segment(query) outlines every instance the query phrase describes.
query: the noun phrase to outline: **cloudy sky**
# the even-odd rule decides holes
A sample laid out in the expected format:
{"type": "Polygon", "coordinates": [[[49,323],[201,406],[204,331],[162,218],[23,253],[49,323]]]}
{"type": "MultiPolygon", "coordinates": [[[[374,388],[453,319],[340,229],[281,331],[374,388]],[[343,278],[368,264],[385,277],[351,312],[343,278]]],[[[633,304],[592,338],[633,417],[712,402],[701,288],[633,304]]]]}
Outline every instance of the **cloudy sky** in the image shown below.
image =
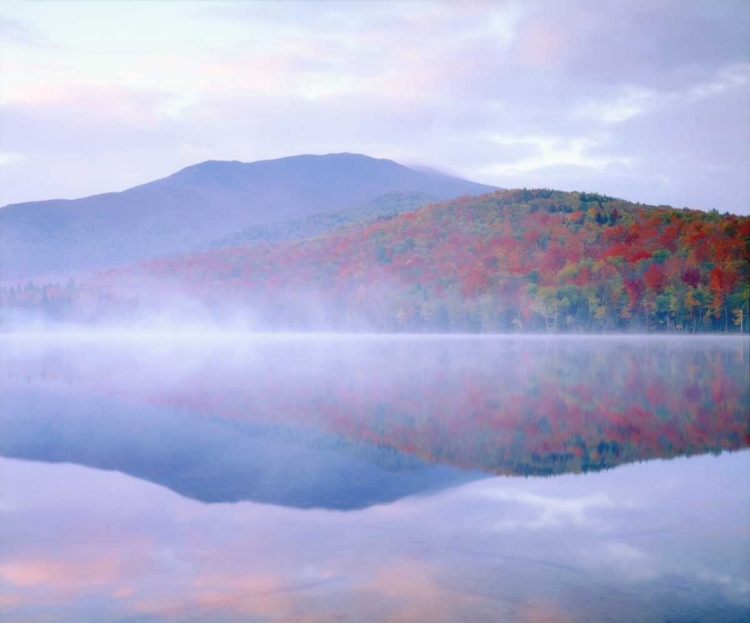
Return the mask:
{"type": "Polygon", "coordinates": [[[410,164],[424,164],[477,181],[508,187],[543,187],[601,192],[636,201],[750,214],[750,3],[745,0],[570,0],[402,2],[85,2],[4,0],[0,14],[0,203],[75,197],[131,187],[207,159],[258,160],[302,153],[357,152],[410,164]]]}

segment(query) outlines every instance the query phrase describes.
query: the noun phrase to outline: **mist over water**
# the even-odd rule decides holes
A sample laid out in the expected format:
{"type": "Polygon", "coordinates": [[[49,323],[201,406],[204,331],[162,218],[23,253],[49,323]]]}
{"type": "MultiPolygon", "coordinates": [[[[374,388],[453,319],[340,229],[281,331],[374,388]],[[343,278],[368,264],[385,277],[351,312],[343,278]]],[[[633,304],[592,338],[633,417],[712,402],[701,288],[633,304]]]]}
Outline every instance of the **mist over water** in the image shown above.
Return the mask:
{"type": "Polygon", "coordinates": [[[0,482],[0,600],[12,621],[48,617],[54,620],[149,621],[346,620],[353,611],[372,621],[519,621],[745,620],[750,612],[750,538],[744,525],[750,513],[749,457],[750,339],[721,337],[396,336],[223,332],[186,326],[180,331],[78,331],[0,336],[0,482]]]}

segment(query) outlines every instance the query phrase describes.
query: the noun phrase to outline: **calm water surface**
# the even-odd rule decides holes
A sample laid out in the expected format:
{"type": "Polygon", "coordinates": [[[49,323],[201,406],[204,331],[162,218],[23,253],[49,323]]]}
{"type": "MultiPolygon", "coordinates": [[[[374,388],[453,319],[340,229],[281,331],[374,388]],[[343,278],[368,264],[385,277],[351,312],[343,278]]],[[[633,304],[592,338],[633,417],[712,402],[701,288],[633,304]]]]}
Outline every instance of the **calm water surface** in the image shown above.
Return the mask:
{"type": "Polygon", "coordinates": [[[198,339],[5,337],[0,338],[0,618],[3,622],[212,621],[533,622],[602,621],[747,621],[750,611],[750,340],[735,338],[436,338],[233,336],[198,339]]]}

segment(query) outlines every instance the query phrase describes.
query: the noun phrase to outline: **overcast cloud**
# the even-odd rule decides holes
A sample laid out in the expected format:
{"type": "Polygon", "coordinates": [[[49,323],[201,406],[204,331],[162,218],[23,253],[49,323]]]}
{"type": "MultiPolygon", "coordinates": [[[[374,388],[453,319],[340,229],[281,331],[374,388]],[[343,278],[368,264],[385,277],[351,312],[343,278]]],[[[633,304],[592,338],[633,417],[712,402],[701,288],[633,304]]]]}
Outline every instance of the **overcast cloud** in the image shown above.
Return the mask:
{"type": "Polygon", "coordinates": [[[648,0],[480,2],[134,2],[5,2],[0,10],[0,204],[61,197],[68,198],[128,188],[206,159],[258,160],[302,153],[355,152],[438,168],[477,181],[505,187],[545,187],[602,192],[636,201],[750,214],[750,3],[743,1],[648,0]]]}

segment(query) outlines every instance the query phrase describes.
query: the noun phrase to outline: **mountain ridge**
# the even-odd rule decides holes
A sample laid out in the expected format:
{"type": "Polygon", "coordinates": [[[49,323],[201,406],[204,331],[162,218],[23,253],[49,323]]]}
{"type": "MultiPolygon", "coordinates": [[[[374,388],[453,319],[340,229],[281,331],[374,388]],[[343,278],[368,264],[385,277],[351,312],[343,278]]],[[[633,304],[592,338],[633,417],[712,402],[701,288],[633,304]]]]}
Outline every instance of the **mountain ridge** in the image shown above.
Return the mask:
{"type": "Polygon", "coordinates": [[[487,192],[493,187],[455,178],[436,178],[391,161],[358,154],[303,155],[248,163],[211,160],[186,167],[168,176],[118,192],[106,193],[75,199],[59,199],[11,204],[0,210],[0,282],[19,280],[56,271],[93,270],[183,252],[251,225],[288,220],[318,213],[338,211],[360,205],[392,191],[423,192],[441,199],[487,192]]]}
{"type": "Polygon", "coordinates": [[[294,220],[262,224],[248,227],[214,241],[204,247],[195,250],[213,249],[231,246],[241,246],[255,242],[273,242],[314,237],[350,225],[399,215],[438,201],[434,196],[417,192],[394,192],[378,197],[364,205],[341,211],[321,213],[294,220]]]}

